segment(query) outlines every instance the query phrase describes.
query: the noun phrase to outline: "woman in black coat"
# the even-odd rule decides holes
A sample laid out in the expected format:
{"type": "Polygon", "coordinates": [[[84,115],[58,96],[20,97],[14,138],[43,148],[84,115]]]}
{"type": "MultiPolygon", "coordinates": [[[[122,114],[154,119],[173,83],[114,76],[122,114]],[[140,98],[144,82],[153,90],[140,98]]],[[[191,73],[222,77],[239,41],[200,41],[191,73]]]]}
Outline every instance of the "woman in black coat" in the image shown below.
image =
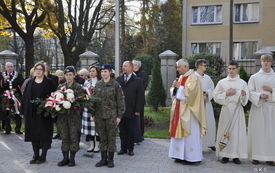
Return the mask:
{"type": "Polygon", "coordinates": [[[32,145],[34,154],[33,158],[30,162],[30,164],[36,164],[34,163],[40,164],[45,162],[46,160],[47,151],[50,145],[53,132],[53,122],[51,116],[45,117],[43,113],[41,114],[37,114],[37,103],[31,103],[30,101],[38,98],[45,99],[50,96],[51,92],[55,91],[56,88],[54,83],[51,79],[47,78],[44,74],[45,70],[45,66],[43,63],[39,63],[34,66],[34,78],[30,80],[27,84],[23,94],[21,110],[21,116],[25,118],[25,142],[32,142],[32,145]],[[39,154],[40,145],[42,148],[42,153],[40,156],[39,154]]]}

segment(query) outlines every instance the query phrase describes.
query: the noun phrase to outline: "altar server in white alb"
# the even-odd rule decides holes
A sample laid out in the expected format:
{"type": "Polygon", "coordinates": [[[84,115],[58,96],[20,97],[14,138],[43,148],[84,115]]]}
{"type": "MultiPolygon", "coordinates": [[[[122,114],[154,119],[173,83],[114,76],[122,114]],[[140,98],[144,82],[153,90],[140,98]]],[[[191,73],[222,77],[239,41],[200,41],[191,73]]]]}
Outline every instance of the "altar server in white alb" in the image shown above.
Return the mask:
{"type": "Polygon", "coordinates": [[[195,64],[195,66],[197,70],[195,73],[198,77],[201,83],[203,92],[203,97],[205,106],[208,129],[205,136],[203,136],[202,140],[202,144],[203,148],[210,148],[214,151],[216,151],[215,145],[216,133],[216,123],[214,115],[214,113],[211,101],[213,97],[214,85],[214,84],[210,76],[204,73],[207,69],[207,61],[203,59],[198,59],[195,64]]]}
{"type": "Polygon", "coordinates": [[[253,159],[252,162],[254,164],[258,164],[262,161],[265,161],[268,165],[275,166],[274,159],[275,161],[275,91],[275,74],[271,66],[273,62],[273,58],[272,55],[261,55],[261,69],[256,73],[250,77],[248,84],[250,95],[249,99],[252,103],[250,111],[249,119],[248,132],[248,151],[249,157],[253,159]]]}
{"type": "Polygon", "coordinates": [[[169,157],[176,159],[175,161],[181,163],[194,163],[199,162],[203,159],[202,152],[202,146],[201,137],[204,135],[207,128],[204,103],[203,102],[203,93],[200,82],[198,78],[194,73],[194,71],[189,69],[189,65],[186,59],[181,59],[176,62],[177,70],[181,76],[178,81],[174,81],[172,86],[171,91],[176,96],[172,96],[173,101],[171,110],[170,127],[170,136],[171,138],[169,150],[169,157]]]}
{"type": "Polygon", "coordinates": [[[227,77],[219,81],[213,93],[214,101],[222,106],[220,114],[217,136],[216,149],[217,147],[216,154],[217,156],[222,157],[221,163],[227,163],[229,160],[229,158],[233,158],[233,162],[236,164],[241,164],[240,158],[248,158],[247,149],[247,139],[246,130],[245,117],[243,107],[247,104],[249,96],[248,87],[246,82],[239,77],[238,73],[238,64],[236,61],[232,60],[229,64],[227,69],[228,73],[227,77]],[[221,152],[219,143],[225,143],[225,147],[221,152]]]}

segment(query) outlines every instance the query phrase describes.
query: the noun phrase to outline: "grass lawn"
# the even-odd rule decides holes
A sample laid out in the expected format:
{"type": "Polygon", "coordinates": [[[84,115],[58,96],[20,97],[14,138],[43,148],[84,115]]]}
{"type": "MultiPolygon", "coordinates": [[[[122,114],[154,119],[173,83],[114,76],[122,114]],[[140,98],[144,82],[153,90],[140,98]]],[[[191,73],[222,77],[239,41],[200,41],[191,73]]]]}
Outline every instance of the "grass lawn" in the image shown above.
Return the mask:
{"type": "Polygon", "coordinates": [[[144,116],[145,114],[145,130],[144,137],[159,138],[170,138],[169,135],[169,129],[170,115],[170,111],[171,107],[160,107],[158,112],[154,112],[150,107],[145,107],[144,116]]]}
{"type": "MultiPolygon", "coordinates": [[[[169,127],[170,115],[170,111],[171,107],[160,107],[158,112],[154,112],[150,107],[145,107],[144,116],[145,114],[145,130],[144,137],[155,138],[170,138],[169,135],[169,127]]],[[[24,131],[24,124],[22,121],[22,126],[21,131],[24,131]]],[[[12,131],[14,131],[15,124],[11,124],[12,128],[12,131]]],[[[54,133],[56,133],[56,127],[54,124],[54,133]]]]}

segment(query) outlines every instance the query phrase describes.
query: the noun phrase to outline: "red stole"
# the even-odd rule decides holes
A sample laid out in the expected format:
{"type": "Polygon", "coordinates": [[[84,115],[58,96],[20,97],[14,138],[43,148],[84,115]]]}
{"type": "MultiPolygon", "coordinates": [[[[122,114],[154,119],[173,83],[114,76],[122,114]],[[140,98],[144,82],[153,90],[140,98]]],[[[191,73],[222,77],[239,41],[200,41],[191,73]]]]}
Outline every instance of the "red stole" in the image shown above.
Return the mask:
{"type": "MultiPolygon", "coordinates": [[[[180,102],[181,100],[176,99],[176,104],[173,118],[171,126],[171,130],[170,137],[175,137],[176,133],[176,131],[178,124],[180,116],[180,102]]],[[[185,83],[187,79],[190,76],[185,76],[187,77],[180,77],[179,82],[181,86],[185,86],[185,83]]]]}

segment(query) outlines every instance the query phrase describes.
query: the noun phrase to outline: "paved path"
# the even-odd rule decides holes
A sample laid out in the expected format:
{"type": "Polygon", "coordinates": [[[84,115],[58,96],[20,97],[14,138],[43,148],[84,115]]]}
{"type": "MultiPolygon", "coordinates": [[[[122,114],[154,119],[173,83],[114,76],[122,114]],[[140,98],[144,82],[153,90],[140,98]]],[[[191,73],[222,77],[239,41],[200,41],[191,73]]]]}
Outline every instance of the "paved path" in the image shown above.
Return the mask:
{"type": "MultiPolygon", "coordinates": [[[[186,165],[175,163],[173,159],[168,158],[169,139],[156,139],[146,138],[141,145],[135,146],[135,156],[121,155],[119,156],[115,154],[115,168],[101,167],[95,167],[96,162],[100,161],[100,153],[96,153],[93,158],[82,156],[87,153],[88,144],[84,139],[84,134],[81,138],[81,148],[76,157],[76,167],[70,167],[66,166],[62,167],[58,167],[57,164],[62,158],[62,154],[60,148],[61,141],[57,139],[53,140],[52,147],[48,152],[47,161],[43,164],[28,164],[32,157],[32,148],[30,142],[24,142],[24,136],[13,133],[9,135],[5,135],[3,131],[0,131],[0,173],[59,173],[136,173],[185,173],[183,172],[192,173],[224,173],[222,172],[231,173],[239,173],[266,172],[275,173],[275,167],[272,167],[264,163],[256,166],[251,164],[248,159],[242,160],[242,165],[237,165],[231,162],[225,164],[221,164],[213,151],[209,150],[204,150],[204,159],[200,164],[192,165],[186,165]]],[[[117,139],[117,146],[119,146],[120,139],[117,139]]]]}

